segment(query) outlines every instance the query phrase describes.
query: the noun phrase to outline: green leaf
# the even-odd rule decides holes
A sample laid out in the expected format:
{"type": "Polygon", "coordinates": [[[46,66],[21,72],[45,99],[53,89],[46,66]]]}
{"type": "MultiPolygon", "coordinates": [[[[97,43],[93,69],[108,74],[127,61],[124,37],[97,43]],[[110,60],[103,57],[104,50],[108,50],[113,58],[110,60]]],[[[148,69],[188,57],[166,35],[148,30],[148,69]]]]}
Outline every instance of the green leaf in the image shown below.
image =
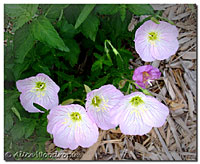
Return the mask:
{"type": "Polygon", "coordinates": [[[105,84],[110,76],[109,74],[103,77],[98,79],[95,84],[93,88],[98,88],[105,84]]]}
{"type": "Polygon", "coordinates": [[[13,73],[15,77],[16,82],[18,80],[19,80],[20,77],[22,73],[26,70],[27,70],[27,69],[31,63],[30,60],[25,60],[24,62],[20,64],[17,64],[13,67],[16,69],[13,69],[13,73]]]}
{"type": "Polygon", "coordinates": [[[102,60],[96,60],[93,64],[91,70],[93,72],[99,69],[102,69],[102,60]]]}
{"type": "Polygon", "coordinates": [[[133,14],[138,16],[143,15],[152,15],[154,14],[154,10],[151,5],[147,4],[128,4],[127,6],[129,11],[133,13],[133,14]]]}
{"type": "Polygon", "coordinates": [[[96,12],[97,12],[102,15],[111,15],[116,14],[119,10],[119,5],[115,4],[98,4],[96,7],[96,12]]]}
{"type": "Polygon", "coordinates": [[[101,59],[102,57],[100,54],[96,53],[92,54],[98,59],[101,59]]]}
{"type": "Polygon", "coordinates": [[[7,131],[11,129],[13,125],[13,121],[12,114],[10,112],[6,112],[5,114],[4,123],[5,130],[7,130],[7,131]]]}
{"type": "Polygon", "coordinates": [[[38,7],[38,5],[36,4],[6,4],[5,7],[5,13],[9,16],[13,18],[15,18],[13,28],[12,30],[15,31],[21,27],[27,22],[32,19],[32,18],[36,12],[38,7]]]}
{"type": "Polygon", "coordinates": [[[51,22],[56,21],[56,19],[60,17],[61,15],[62,17],[62,12],[64,11],[61,11],[69,6],[69,4],[47,4],[49,5],[45,4],[41,4],[40,7],[41,7],[43,12],[46,16],[51,22]]]}
{"type": "Polygon", "coordinates": [[[36,124],[36,122],[31,120],[31,122],[27,123],[26,124],[25,133],[25,137],[26,139],[32,135],[34,131],[36,124]]]}
{"type": "Polygon", "coordinates": [[[15,141],[22,138],[24,136],[25,132],[25,128],[23,123],[19,122],[17,122],[17,125],[16,123],[12,129],[11,128],[11,133],[13,140],[14,141],[15,141]]]}
{"type": "Polygon", "coordinates": [[[90,38],[93,42],[94,40],[95,42],[96,36],[100,22],[97,16],[93,15],[89,15],[88,17],[84,22],[81,27],[81,30],[83,34],[86,38],[90,38]]]}
{"type": "Polygon", "coordinates": [[[15,103],[18,101],[18,98],[20,94],[20,92],[16,91],[12,91],[14,90],[10,91],[9,90],[6,94],[5,92],[4,99],[4,106],[5,110],[8,110],[6,112],[11,109],[11,108],[14,104],[15,103]]]}
{"type": "Polygon", "coordinates": [[[70,6],[65,9],[64,10],[64,15],[66,19],[69,23],[70,24],[75,25],[76,22],[78,17],[79,17],[80,14],[84,6],[83,4],[71,4],[73,5],[68,5],[70,6]]]}
{"type": "MultiPolygon", "coordinates": [[[[118,13],[112,16],[110,21],[111,23],[112,32],[114,37],[118,37],[118,36],[122,35],[123,29],[123,25],[125,24],[121,21],[120,14],[121,13],[118,13]]],[[[127,29],[127,26],[126,27],[127,29]]]]}
{"type": "Polygon", "coordinates": [[[60,28],[61,34],[63,37],[64,38],[73,38],[76,33],[76,31],[73,25],[68,23],[66,20],[63,20],[60,28]]]}
{"type": "Polygon", "coordinates": [[[92,92],[91,91],[90,87],[85,84],[84,83],[84,86],[86,93],[92,92]]]}
{"type": "Polygon", "coordinates": [[[91,13],[95,6],[95,4],[86,4],[82,10],[77,20],[75,25],[75,29],[77,29],[86,19],[90,13],[91,13]]]}
{"type": "Polygon", "coordinates": [[[120,7],[120,14],[122,22],[124,22],[126,15],[126,5],[125,4],[121,4],[120,7]]]}
{"type": "Polygon", "coordinates": [[[45,16],[41,16],[37,18],[39,19],[35,19],[32,24],[32,32],[35,39],[40,41],[50,46],[51,47],[56,48],[62,51],[69,52],[69,50],[67,46],[66,47],[62,39],[49,21],[45,16]]]}
{"type": "Polygon", "coordinates": [[[121,89],[125,86],[126,82],[126,80],[121,80],[119,83],[119,89],[121,89]]]}
{"type": "Polygon", "coordinates": [[[66,105],[74,103],[75,101],[82,102],[80,99],[68,99],[64,101],[60,104],[62,105],[66,105]]]}
{"type": "Polygon", "coordinates": [[[19,121],[21,121],[21,117],[19,112],[18,111],[15,107],[12,107],[11,109],[16,116],[18,117],[19,121]]]}
{"type": "Polygon", "coordinates": [[[25,24],[23,27],[16,31],[14,38],[14,48],[15,58],[16,58],[15,62],[19,63],[23,63],[25,57],[30,50],[33,46],[34,44],[34,40],[33,36],[31,32],[31,25],[29,24],[25,24]]]}
{"type": "Polygon", "coordinates": [[[66,105],[71,104],[74,102],[74,99],[69,99],[64,101],[60,104],[62,105],[66,105]]]}
{"type": "Polygon", "coordinates": [[[39,73],[42,72],[50,76],[51,76],[51,73],[48,67],[43,64],[39,62],[38,62],[34,64],[32,68],[37,72],[39,73]]]}
{"type": "Polygon", "coordinates": [[[64,56],[63,57],[67,60],[68,60],[71,66],[74,67],[75,64],[77,64],[79,55],[80,53],[80,49],[78,43],[73,39],[65,39],[64,41],[68,46],[70,48],[70,52],[64,53],[64,56]]]}
{"type": "Polygon", "coordinates": [[[104,64],[110,67],[111,66],[113,65],[111,61],[109,60],[105,60],[104,58],[103,63],[104,64]]]}
{"type": "Polygon", "coordinates": [[[33,106],[37,108],[42,111],[47,112],[47,109],[46,109],[40,105],[36,103],[33,103],[33,106]]]}

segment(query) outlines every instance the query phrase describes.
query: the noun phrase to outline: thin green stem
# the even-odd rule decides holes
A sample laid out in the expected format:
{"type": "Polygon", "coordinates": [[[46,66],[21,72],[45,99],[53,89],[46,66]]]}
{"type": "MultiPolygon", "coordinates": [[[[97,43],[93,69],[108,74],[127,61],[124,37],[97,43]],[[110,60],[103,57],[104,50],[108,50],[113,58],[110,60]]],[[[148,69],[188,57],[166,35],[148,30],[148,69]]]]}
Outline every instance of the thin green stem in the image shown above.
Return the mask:
{"type": "Polygon", "coordinates": [[[47,12],[44,14],[45,18],[52,7],[54,5],[52,5],[48,8],[47,12]]]}
{"type": "Polygon", "coordinates": [[[153,95],[149,92],[147,92],[149,91],[141,87],[136,83],[133,81],[126,79],[129,83],[133,84],[138,87],[138,88],[142,90],[143,93],[147,95],[151,95],[151,96],[153,95]]]}
{"type": "Polygon", "coordinates": [[[131,86],[129,82],[128,88],[126,92],[126,94],[129,94],[130,90],[130,86],[131,86]]]}
{"type": "Polygon", "coordinates": [[[117,50],[111,43],[109,40],[105,40],[105,44],[104,42],[105,46],[105,50],[107,54],[109,51],[106,45],[108,43],[112,49],[115,55],[120,57],[120,60],[123,61],[123,60],[120,54],[117,50]]]}
{"type": "Polygon", "coordinates": [[[63,14],[63,10],[62,8],[61,13],[59,17],[58,22],[62,19],[63,14]]]}

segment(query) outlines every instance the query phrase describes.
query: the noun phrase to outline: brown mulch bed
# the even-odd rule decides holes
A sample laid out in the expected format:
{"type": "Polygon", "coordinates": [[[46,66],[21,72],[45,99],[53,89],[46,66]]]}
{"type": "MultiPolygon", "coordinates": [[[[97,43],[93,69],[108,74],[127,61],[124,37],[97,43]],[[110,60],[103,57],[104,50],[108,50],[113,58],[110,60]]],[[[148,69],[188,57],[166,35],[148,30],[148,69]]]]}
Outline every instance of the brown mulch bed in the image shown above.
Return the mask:
{"type": "MultiPolygon", "coordinates": [[[[122,134],[119,129],[117,130],[108,130],[100,133],[99,141],[90,148],[86,149],[80,147],[73,151],[66,149],[57,153],[65,153],[69,154],[67,160],[143,160],[197,160],[197,112],[197,90],[196,86],[197,66],[196,51],[197,37],[197,13],[195,5],[186,5],[182,4],[172,5],[167,4],[165,5],[152,5],[155,10],[164,10],[163,16],[174,22],[179,30],[179,36],[178,38],[180,47],[176,54],[164,61],[156,61],[149,63],[144,63],[139,57],[129,62],[133,65],[129,67],[139,66],[145,64],[151,64],[155,67],[158,67],[162,74],[161,78],[153,83],[154,85],[148,88],[154,96],[168,106],[170,110],[170,114],[165,123],[161,128],[153,128],[148,134],[141,136],[130,136],[122,134]]],[[[49,141],[46,146],[46,152],[55,152],[55,145],[49,141]]],[[[136,22],[139,18],[133,16],[132,22],[136,22]]],[[[65,160],[67,158],[61,158],[57,160],[65,160]]]]}

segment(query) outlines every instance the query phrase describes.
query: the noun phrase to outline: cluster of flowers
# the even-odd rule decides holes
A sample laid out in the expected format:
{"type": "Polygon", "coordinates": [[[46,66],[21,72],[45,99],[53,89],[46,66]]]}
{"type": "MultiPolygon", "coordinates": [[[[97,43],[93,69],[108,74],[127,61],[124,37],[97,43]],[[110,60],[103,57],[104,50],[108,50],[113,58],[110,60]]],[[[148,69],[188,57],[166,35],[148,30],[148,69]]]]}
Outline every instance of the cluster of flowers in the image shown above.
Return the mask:
{"type": "MultiPolygon", "coordinates": [[[[98,127],[104,130],[112,129],[119,125],[121,132],[128,135],[142,135],[147,133],[154,127],[161,127],[164,123],[169,113],[169,109],[163,104],[156,99],[150,96],[148,96],[140,92],[135,92],[128,95],[123,95],[123,93],[111,84],[105,85],[88,93],[87,94],[85,108],[82,106],[77,104],[63,105],[59,105],[58,94],[60,88],[46,75],[42,73],[32,77],[22,80],[18,80],[16,83],[17,89],[21,92],[20,99],[22,106],[29,112],[44,112],[34,107],[33,103],[36,103],[49,110],[47,132],[53,135],[55,145],[64,148],[76,149],[79,145],[83,147],[89,147],[97,141],[99,133],[98,131],[98,127]]],[[[156,59],[162,60],[168,57],[177,51],[178,43],[176,42],[178,33],[176,27],[164,22],[160,21],[160,24],[156,24],[151,21],[147,21],[136,31],[135,42],[136,50],[144,61],[152,61],[156,59]]],[[[159,78],[161,74],[159,70],[149,65],[145,65],[137,68],[134,72],[133,79],[140,87],[145,88],[153,80],[159,78]]]]}
{"type": "Polygon", "coordinates": [[[147,96],[140,92],[135,92],[129,95],[125,95],[111,84],[105,85],[88,93],[87,94],[85,108],[77,104],[65,105],[58,105],[58,97],[59,87],[46,75],[41,73],[36,76],[22,80],[18,80],[16,84],[19,91],[22,92],[20,96],[20,101],[26,111],[31,112],[43,112],[32,105],[36,103],[47,109],[51,109],[49,115],[47,116],[48,122],[47,131],[51,134],[53,134],[55,146],[65,148],[76,149],[79,145],[83,147],[89,147],[97,141],[99,133],[98,131],[98,127],[104,130],[112,129],[119,125],[122,133],[129,135],[142,135],[149,132],[152,127],[159,127],[163,125],[169,112],[167,107],[151,96],[147,96]]]}

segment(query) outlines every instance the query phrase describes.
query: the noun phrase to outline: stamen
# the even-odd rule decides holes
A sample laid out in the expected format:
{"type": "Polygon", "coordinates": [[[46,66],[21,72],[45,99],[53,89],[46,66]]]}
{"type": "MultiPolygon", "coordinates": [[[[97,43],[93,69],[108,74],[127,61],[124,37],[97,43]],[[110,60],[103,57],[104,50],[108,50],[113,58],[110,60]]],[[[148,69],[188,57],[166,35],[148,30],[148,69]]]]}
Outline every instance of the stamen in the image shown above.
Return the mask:
{"type": "Polygon", "coordinates": [[[147,80],[148,84],[151,86],[153,86],[151,82],[155,81],[153,80],[149,80],[151,79],[147,80]]]}
{"type": "Polygon", "coordinates": [[[144,102],[140,96],[134,96],[130,101],[130,102],[132,105],[133,106],[137,107],[139,105],[143,104],[144,102]]]}
{"type": "Polygon", "coordinates": [[[65,121],[61,123],[63,124],[67,124],[68,121],[65,117],[65,121]]]}
{"type": "Polygon", "coordinates": [[[39,81],[34,84],[36,84],[35,87],[34,87],[29,91],[35,93],[36,93],[37,97],[40,98],[41,96],[45,96],[46,90],[46,83],[39,81]]]}
{"type": "Polygon", "coordinates": [[[101,105],[102,98],[101,100],[99,96],[94,96],[92,100],[92,103],[91,104],[96,107],[99,107],[100,103],[101,105]]]}
{"type": "Polygon", "coordinates": [[[153,45],[155,45],[155,42],[160,40],[158,39],[160,38],[158,32],[152,31],[153,32],[149,32],[148,35],[148,41],[153,45]]]}
{"type": "Polygon", "coordinates": [[[81,115],[79,112],[72,112],[70,115],[71,120],[74,122],[76,122],[82,120],[81,115]]]}
{"type": "MultiPolygon", "coordinates": [[[[97,108],[97,112],[102,111],[103,112],[107,110],[106,106],[107,107],[109,106],[106,104],[108,101],[108,99],[104,100],[106,99],[102,96],[100,97],[103,98],[99,100],[103,100],[103,103],[99,104],[99,106],[97,108]]],[[[93,97],[93,99],[94,99],[94,98],[93,97]]]]}
{"type": "Polygon", "coordinates": [[[137,115],[135,116],[141,117],[141,112],[144,113],[149,110],[147,108],[146,109],[144,105],[141,105],[137,107],[133,106],[133,111],[132,109],[130,113],[133,114],[133,112],[137,115]]]}

